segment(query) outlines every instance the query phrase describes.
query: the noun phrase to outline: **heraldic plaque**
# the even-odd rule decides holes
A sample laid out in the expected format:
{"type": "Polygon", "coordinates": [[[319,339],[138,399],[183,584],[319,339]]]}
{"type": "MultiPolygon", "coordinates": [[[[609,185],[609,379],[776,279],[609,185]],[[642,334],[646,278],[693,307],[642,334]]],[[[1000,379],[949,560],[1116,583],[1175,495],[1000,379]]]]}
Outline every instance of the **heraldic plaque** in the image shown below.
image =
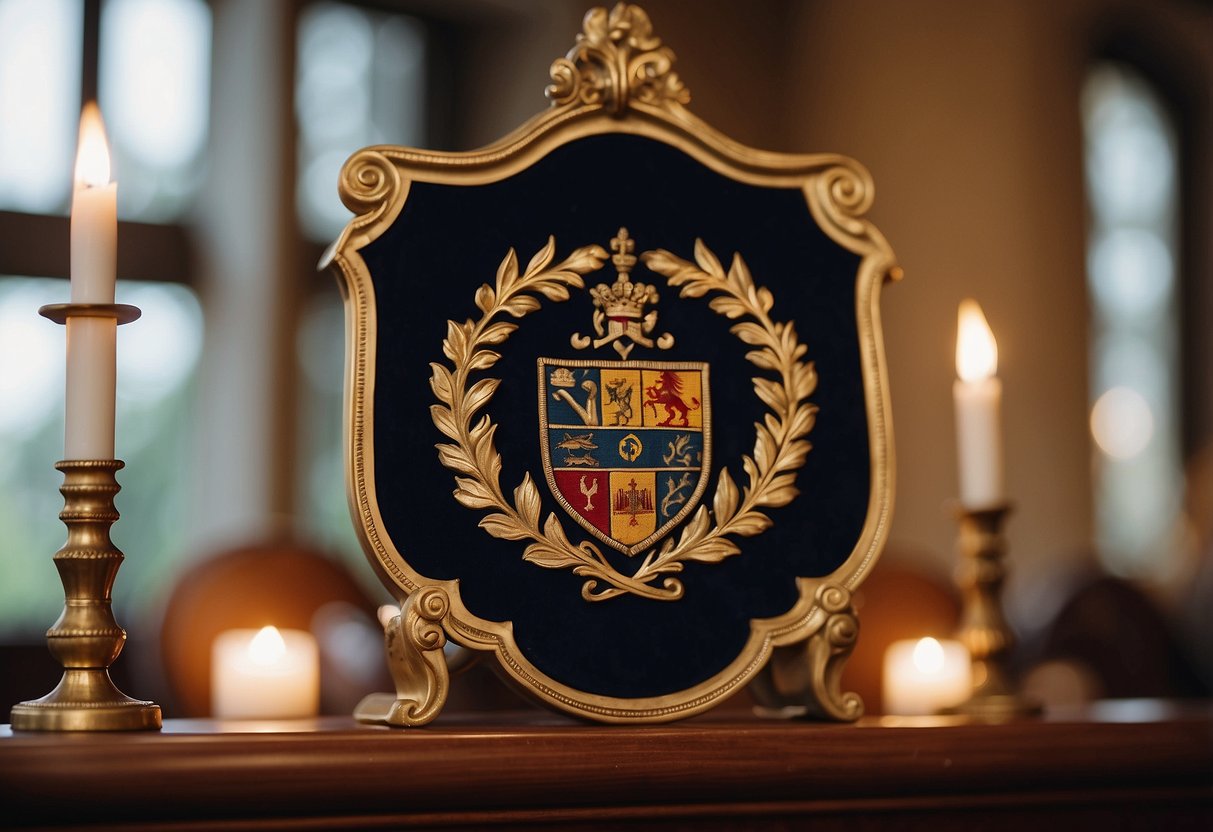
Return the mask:
{"type": "Polygon", "coordinates": [[[867,170],[843,156],[774,154],[741,147],[688,112],[689,95],[643,10],[622,4],[589,12],[571,53],[552,64],[549,109],[491,147],[462,154],[381,145],[357,152],[343,167],[339,194],[356,216],[329,253],[346,297],[348,486],[354,520],[370,562],[404,607],[386,634],[397,693],[367,697],[356,716],[395,725],[422,725],[437,716],[448,693],[445,641],[492,654],[506,677],[548,705],[601,722],[667,721],[707,710],[761,674],[767,694],[798,698],[806,711],[841,720],[858,718],[863,704],[839,690],[838,675],[858,633],[849,598],[882,548],[891,515],[892,433],[877,303],[881,283],[900,272],[884,238],[863,218],[874,193],[867,170]]]}

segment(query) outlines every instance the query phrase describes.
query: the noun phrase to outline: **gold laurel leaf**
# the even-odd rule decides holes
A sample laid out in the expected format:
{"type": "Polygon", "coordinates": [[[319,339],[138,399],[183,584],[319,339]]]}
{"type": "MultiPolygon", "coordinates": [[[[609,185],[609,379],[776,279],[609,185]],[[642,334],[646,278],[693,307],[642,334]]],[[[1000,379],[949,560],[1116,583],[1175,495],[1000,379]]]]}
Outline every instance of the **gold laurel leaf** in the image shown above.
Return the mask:
{"type": "Polygon", "coordinates": [[[765,531],[773,525],[771,520],[762,512],[752,511],[738,517],[730,526],[729,531],[744,536],[755,536],[765,531]]]}
{"type": "Polygon", "coordinates": [[[788,427],[788,431],[793,435],[801,435],[809,432],[814,425],[817,408],[811,405],[799,408],[793,417],[788,427]]]}
{"type": "Polygon", "coordinates": [[[718,279],[726,277],[724,271],[719,261],[714,254],[704,243],[702,239],[697,238],[694,245],[694,252],[695,260],[706,273],[711,276],[718,279]]]}
{"type": "Polygon", "coordinates": [[[468,508],[479,509],[492,507],[495,503],[494,497],[477,479],[465,477],[456,477],[457,488],[453,493],[455,499],[468,508]]]}
{"type": "Polygon", "coordinates": [[[769,431],[762,425],[755,423],[757,434],[754,449],[754,458],[759,470],[765,472],[769,471],[775,455],[775,442],[769,431]]]}
{"type": "Polygon", "coordinates": [[[750,481],[752,483],[758,480],[760,476],[758,469],[752,458],[747,455],[743,455],[742,460],[743,469],[745,470],[750,481]]]}
{"type": "Polygon", "coordinates": [[[459,430],[455,422],[453,415],[448,407],[438,404],[429,406],[433,423],[443,434],[452,439],[459,440],[459,430]]]}
{"type": "Polygon", "coordinates": [[[500,307],[501,309],[516,318],[521,318],[533,311],[537,311],[541,306],[540,302],[536,299],[528,295],[519,295],[500,307]]]}
{"type": "Polygon", "coordinates": [[[739,256],[735,255],[729,270],[728,280],[736,286],[757,306],[757,299],[753,293],[754,287],[753,280],[747,266],[739,256]]]}
{"type": "Polygon", "coordinates": [[[811,363],[809,364],[798,364],[794,366],[799,369],[796,375],[794,387],[797,399],[806,397],[812,393],[815,389],[818,381],[815,365],[811,363]]]}
{"type": "Polygon", "coordinates": [[[576,566],[581,562],[562,551],[539,543],[533,543],[526,547],[523,556],[523,560],[545,568],[555,569],[576,566]]]}
{"type": "Polygon", "coordinates": [[[776,411],[785,411],[789,403],[785,388],[781,385],[768,379],[756,377],[752,379],[756,395],[766,404],[776,411]]]}
{"type": "Polygon", "coordinates": [[[742,341],[747,344],[754,346],[772,345],[771,335],[758,325],[750,322],[742,322],[731,327],[730,331],[742,341]]]}
{"type": "Polygon", "coordinates": [[[708,511],[705,506],[700,506],[693,516],[692,520],[685,529],[682,538],[692,541],[697,541],[703,538],[708,530],[710,519],[708,511]]]}
{"type": "Polygon", "coordinates": [[[718,524],[726,522],[733,514],[737,505],[738,493],[735,485],[726,468],[722,468],[718,481],[717,491],[714,498],[713,507],[715,518],[718,524]]]}
{"type": "MultiPolygon", "coordinates": [[[[763,312],[768,312],[773,308],[774,302],[772,293],[766,287],[760,287],[757,291],[757,299],[759,307],[763,312]]],[[[801,346],[801,350],[807,350],[807,347],[801,346]]]]}
{"type": "Polygon", "coordinates": [[[487,415],[483,415],[476,425],[469,429],[469,437],[473,446],[477,446],[487,435],[491,434],[494,427],[491,421],[487,415]]]}
{"type": "Polygon", "coordinates": [[[779,371],[778,357],[768,347],[761,350],[750,351],[746,353],[746,357],[750,362],[763,369],[774,371],[779,371]]]}
{"type": "Polygon", "coordinates": [[[641,259],[650,270],[666,276],[670,283],[677,286],[678,276],[682,270],[682,260],[664,249],[657,249],[645,252],[641,255],[641,259]]]}
{"type": "Polygon", "coordinates": [[[436,363],[431,363],[430,366],[433,372],[430,380],[431,388],[439,400],[447,404],[451,404],[453,393],[453,380],[449,371],[443,365],[436,363]]]}
{"type": "Polygon", "coordinates": [[[683,285],[679,293],[680,297],[689,298],[696,298],[704,296],[711,290],[711,286],[701,281],[691,281],[683,285]]]}
{"type": "Polygon", "coordinates": [[[591,245],[578,248],[560,266],[561,271],[572,271],[576,277],[578,284],[583,284],[579,275],[600,269],[608,255],[607,251],[599,245],[591,245]]]}
{"type": "Polygon", "coordinates": [[[469,370],[482,370],[490,368],[501,358],[500,354],[491,350],[479,350],[472,355],[468,363],[469,370]]]}
{"type": "Polygon", "coordinates": [[[499,297],[505,296],[512,287],[518,276],[518,264],[516,254],[512,246],[499,266],[496,277],[496,290],[499,297]]]}
{"type": "Polygon", "coordinates": [[[567,300],[570,296],[567,288],[559,283],[548,283],[537,288],[547,299],[559,302],[567,300]]]}
{"type": "Polygon", "coordinates": [[[540,497],[537,489],[528,471],[523,480],[514,492],[515,504],[525,523],[532,528],[538,528],[540,508],[540,497]]]}
{"type": "Polygon", "coordinates": [[[778,476],[772,479],[767,488],[757,501],[758,504],[771,507],[780,507],[789,503],[800,493],[794,484],[797,476],[793,473],[778,476]]]}
{"type": "Polygon", "coordinates": [[[492,499],[476,497],[458,489],[452,491],[454,499],[465,507],[471,509],[481,509],[490,508],[495,505],[495,501],[492,499]]]}
{"type": "Polygon", "coordinates": [[[555,250],[555,243],[554,236],[549,235],[546,245],[531,258],[526,270],[526,275],[533,275],[541,271],[552,261],[555,250]]]}
{"type": "Polygon", "coordinates": [[[473,471],[469,460],[463,449],[456,445],[444,444],[438,444],[435,446],[438,451],[440,460],[444,466],[465,473],[472,473],[473,471]]]}
{"type": "Polygon", "coordinates": [[[571,546],[555,513],[549,513],[544,526],[544,535],[548,538],[554,540],[564,548],[571,546]]]}
{"type": "Polygon", "coordinates": [[[733,555],[739,554],[741,550],[734,542],[723,536],[718,536],[702,543],[691,553],[687,555],[686,559],[698,562],[714,563],[733,555]]]}
{"type": "Polygon", "coordinates": [[[482,333],[479,340],[483,343],[493,345],[498,344],[503,342],[518,328],[516,324],[505,322],[499,322],[487,327],[482,333]]]}
{"type": "Polygon", "coordinates": [[[515,519],[505,514],[495,513],[486,516],[480,520],[478,525],[494,537],[511,540],[527,539],[530,535],[526,529],[519,525],[515,519]]]}
{"type": "Polygon", "coordinates": [[[710,308],[730,319],[735,319],[743,316],[749,313],[749,307],[745,304],[733,298],[726,296],[722,296],[713,299],[709,303],[710,308]]]}
{"type": "Polygon", "coordinates": [[[466,345],[466,336],[460,326],[453,321],[448,321],[448,327],[447,336],[443,343],[443,352],[452,362],[460,363],[465,353],[466,345]]]}
{"type": "Polygon", "coordinates": [[[482,284],[476,293],[474,299],[476,306],[484,312],[488,312],[494,305],[496,298],[494,290],[487,284],[482,284]]]}
{"type": "Polygon", "coordinates": [[[468,390],[464,398],[463,407],[463,414],[466,419],[486,404],[491,398],[500,384],[500,379],[484,378],[473,384],[468,390]]]}

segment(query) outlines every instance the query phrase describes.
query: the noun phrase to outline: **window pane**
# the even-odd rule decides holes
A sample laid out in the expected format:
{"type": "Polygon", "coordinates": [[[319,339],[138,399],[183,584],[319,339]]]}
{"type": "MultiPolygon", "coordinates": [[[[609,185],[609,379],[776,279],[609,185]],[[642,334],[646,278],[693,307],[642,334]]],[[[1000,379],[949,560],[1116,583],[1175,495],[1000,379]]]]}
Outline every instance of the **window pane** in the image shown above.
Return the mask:
{"type": "Polygon", "coordinates": [[[1178,326],[1175,267],[1178,165],[1173,127],[1156,94],[1140,76],[1127,67],[1107,63],[1090,72],[1083,94],[1087,187],[1092,219],[1086,266],[1092,311],[1091,410],[1090,423],[1096,451],[1095,476],[1097,544],[1106,568],[1122,576],[1164,576],[1180,549],[1170,537],[1177,533],[1181,478],[1175,332],[1178,326]]]}
{"type": "Polygon", "coordinates": [[[300,458],[308,461],[301,486],[304,524],[310,537],[331,551],[347,556],[357,575],[369,574],[362,567],[361,549],[356,539],[346,498],[342,432],[344,352],[344,313],[341,299],[336,290],[313,299],[304,312],[296,343],[300,375],[303,380],[302,396],[305,402],[299,437],[300,458]]]}
{"type": "Polygon", "coordinates": [[[333,240],[351,217],[338,198],[337,185],[341,164],[356,150],[375,143],[419,144],[423,137],[424,75],[424,34],[420,23],[408,17],[372,12],[339,3],[318,3],[308,6],[300,16],[295,104],[299,130],[297,204],[300,221],[309,237],[322,243],[333,240]]]}
{"type": "Polygon", "coordinates": [[[153,221],[173,219],[182,213],[200,183],[202,171],[201,160],[207,133],[211,37],[211,13],[204,0],[109,0],[104,4],[101,22],[99,97],[115,155],[115,177],[119,184],[119,212],[122,217],[153,221]]]}
{"type": "MultiPolygon", "coordinates": [[[[158,597],[184,554],[180,530],[186,520],[188,477],[182,475],[190,451],[192,387],[202,341],[202,314],[196,296],[186,287],[169,284],[118,284],[118,301],[138,305],[144,316],[119,330],[116,455],[127,463],[118,476],[122,489],[116,501],[123,518],[113,528],[113,541],[127,556],[118,578],[117,605],[130,607],[143,599],[158,597]]],[[[65,528],[57,518],[63,502],[58,490],[63,478],[52,466],[62,457],[65,331],[36,315],[39,305],[64,301],[69,288],[65,280],[0,277],[0,632],[36,636],[53,623],[63,605],[63,589],[51,559],[65,539],[65,528]]]]}
{"type": "Polygon", "coordinates": [[[80,95],[83,4],[80,0],[0,0],[0,207],[34,213],[65,212],[70,191],[80,95]]]}

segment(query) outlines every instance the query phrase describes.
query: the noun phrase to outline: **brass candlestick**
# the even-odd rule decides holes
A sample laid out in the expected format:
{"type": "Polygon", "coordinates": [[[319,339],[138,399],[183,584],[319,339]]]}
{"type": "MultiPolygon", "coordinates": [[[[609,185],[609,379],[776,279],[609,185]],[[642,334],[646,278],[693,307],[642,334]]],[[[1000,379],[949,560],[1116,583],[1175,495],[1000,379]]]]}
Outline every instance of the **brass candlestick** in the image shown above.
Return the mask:
{"type": "Polygon", "coordinates": [[[1040,705],[1017,694],[1007,678],[1006,661],[1014,644],[1014,636],[1004,616],[1001,601],[1001,590],[1006,572],[1003,562],[1006,548],[1002,527],[1011,506],[1003,504],[977,510],[961,509],[958,514],[959,531],[958,546],[961,562],[957,572],[957,582],[963,594],[963,607],[958,637],[970,651],[973,676],[973,690],[970,698],[953,711],[981,719],[1001,720],[1041,713],[1040,705]]]}
{"type": "MultiPolygon", "coordinates": [[[[59,516],[68,529],[67,542],[53,557],[65,590],[65,609],[47,633],[48,649],[65,670],[62,679],[53,691],[38,699],[17,704],[10,713],[13,730],[74,731],[104,731],[158,729],[162,726],[160,707],[152,702],[133,699],[120,692],[109,676],[109,669],[125,644],[126,634],[114,618],[111,605],[112,588],[123,556],[110,540],[110,528],[119,516],[113,498],[120,489],[114,474],[125,465],[121,460],[75,460],[58,462],[55,467],[65,475],[60,489],[66,503],[59,516]]],[[[72,316],[111,317],[123,324],[139,317],[138,308],[114,304],[58,304],[41,308],[41,314],[61,324],[72,316]]]]}

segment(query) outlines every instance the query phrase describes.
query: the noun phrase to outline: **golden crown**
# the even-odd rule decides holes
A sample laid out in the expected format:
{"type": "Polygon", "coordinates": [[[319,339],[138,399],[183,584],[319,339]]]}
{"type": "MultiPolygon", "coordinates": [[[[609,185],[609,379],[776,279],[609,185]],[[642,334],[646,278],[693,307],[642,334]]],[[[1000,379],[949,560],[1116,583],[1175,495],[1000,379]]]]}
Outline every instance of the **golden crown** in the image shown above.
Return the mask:
{"type": "Polygon", "coordinates": [[[608,318],[642,319],[645,303],[656,303],[659,297],[654,286],[640,282],[632,282],[629,275],[637,260],[633,253],[635,245],[626,228],[621,227],[616,237],[611,239],[610,244],[615,253],[611,258],[618,271],[618,277],[612,285],[599,284],[590,290],[594,304],[603,310],[608,318]]]}

